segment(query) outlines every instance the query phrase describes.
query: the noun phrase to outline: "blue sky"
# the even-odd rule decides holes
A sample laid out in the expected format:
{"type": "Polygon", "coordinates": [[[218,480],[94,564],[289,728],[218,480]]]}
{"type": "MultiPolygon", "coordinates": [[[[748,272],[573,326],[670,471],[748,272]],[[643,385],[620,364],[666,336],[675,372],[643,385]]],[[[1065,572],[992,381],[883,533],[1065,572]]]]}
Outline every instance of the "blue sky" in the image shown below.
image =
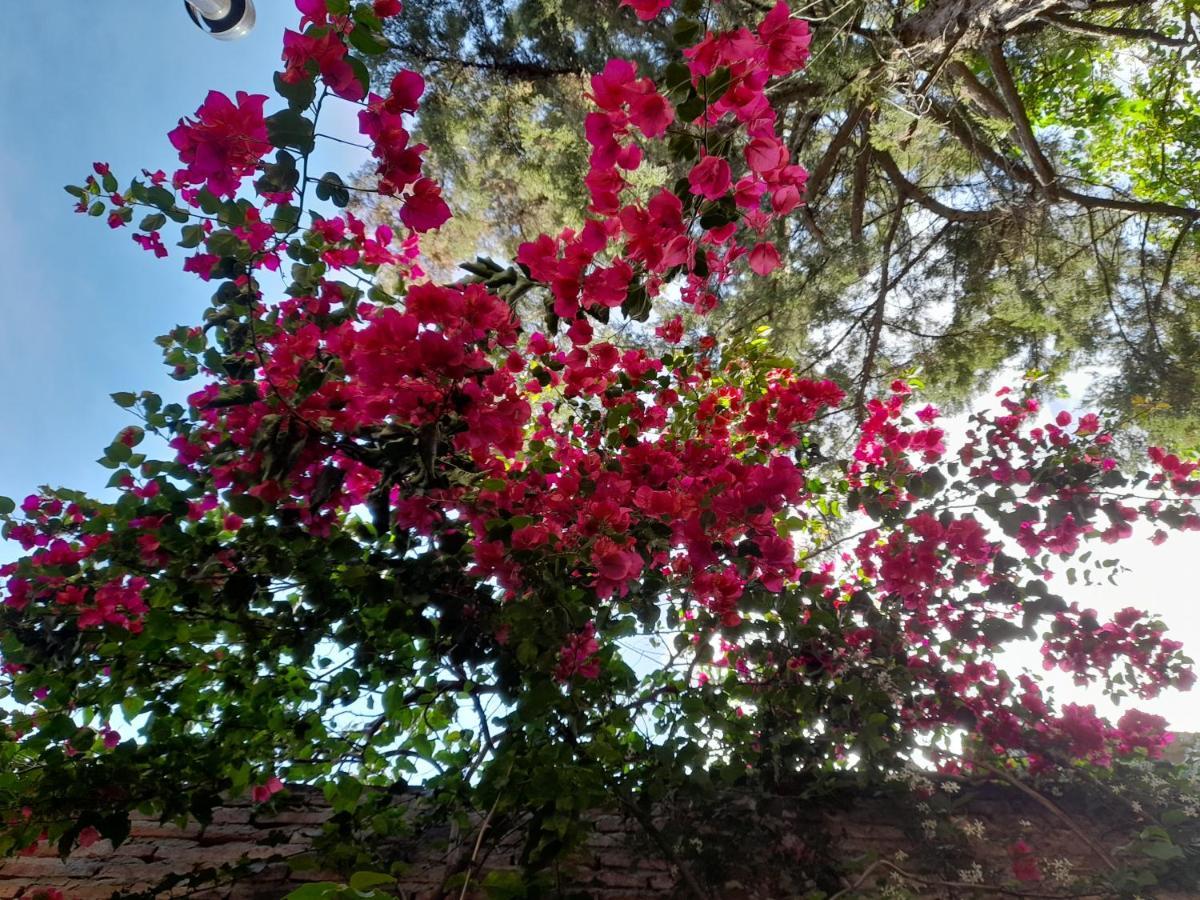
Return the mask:
{"type": "Polygon", "coordinates": [[[196,322],[209,294],[201,282],[180,272],[180,257],[157,261],[131,241],[129,228],[113,234],[100,220],[74,214],[63,184],[82,182],[96,159],[110,162],[123,183],[144,166],[172,171],[178,164],[165,136],[181,115],[193,113],[211,87],[232,94],[236,89],[265,90],[278,63],[281,31],[299,18],[288,0],[260,0],[257,30],[241,42],[221,43],[197,31],[184,12],[182,0],[67,0],[30,5],[30,11],[0,31],[0,224],[0,271],[5,272],[4,317],[0,332],[0,416],[7,439],[0,442],[0,495],[20,498],[42,483],[97,490],[111,474],[93,463],[118,430],[131,420],[107,398],[112,391],[150,389],[179,396],[186,389],[168,378],[152,339],[177,324],[196,322]]]}
{"type": "MultiPolygon", "coordinates": [[[[177,160],[165,137],[181,115],[192,113],[210,89],[266,91],[277,63],[282,29],[295,23],[296,14],[289,0],[259,0],[259,24],[249,38],[235,43],[220,43],[198,32],[183,11],[182,0],[61,0],[34,4],[29,13],[0,33],[0,270],[5,273],[3,325],[0,329],[0,418],[6,437],[0,441],[0,495],[21,498],[42,483],[100,491],[110,473],[93,462],[117,431],[132,420],[107,398],[113,391],[150,389],[178,398],[188,387],[169,380],[152,339],[180,323],[196,323],[209,295],[204,284],[180,271],[180,253],[160,262],[134,244],[128,228],[114,234],[99,220],[75,215],[63,185],[82,182],[95,160],[106,160],[123,181],[145,166],[173,171],[177,160]]],[[[1200,654],[1200,616],[1196,616],[1194,578],[1182,578],[1200,557],[1200,535],[1174,536],[1163,548],[1151,548],[1142,537],[1118,548],[1130,569],[1117,588],[1064,590],[1068,597],[1109,612],[1131,603],[1158,611],[1194,654],[1200,654]]],[[[1195,696],[1173,694],[1142,706],[1167,715],[1177,728],[1200,731],[1200,703],[1195,696]]],[[[328,152],[327,168],[344,168],[347,151],[334,145],[328,152]]],[[[1098,700],[1064,685],[1061,699],[1098,700]]],[[[1013,660],[1036,666],[1036,656],[1017,654],[1013,660]]],[[[343,133],[346,129],[323,121],[322,130],[343,133]]],[[[334,108],[344,122],[351,110],[334,108]]]]}

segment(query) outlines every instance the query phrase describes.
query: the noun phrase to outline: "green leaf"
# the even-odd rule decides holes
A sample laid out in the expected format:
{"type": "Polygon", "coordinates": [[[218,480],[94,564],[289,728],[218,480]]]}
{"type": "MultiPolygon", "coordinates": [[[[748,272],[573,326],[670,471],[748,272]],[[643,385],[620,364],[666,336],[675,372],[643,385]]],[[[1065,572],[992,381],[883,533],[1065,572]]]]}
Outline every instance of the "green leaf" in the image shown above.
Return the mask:
{"type": "Polygon", "coordinates": [[[175,196],[168,190],[160,185],[154,185],[147,189],[146,194],[147,202],[165,212],[167,210],[175,206],[175,196]]]}
{"type": "Polygon", "coordinates": [[[313,122],[295,110],[290,108],[276,113],[266,119],[269,141],[278,148],[292,147],[305,155],[312,152],[315,145],[314,128],[313,122]]]}
{"type": "Polygon", "coordinates": [[[385,884],[390,884],[396,881],[395,877],[384,873],[364,871],[355,873],[351,876],[349,884],[352,889],[358,891],[368,891],[377,886],[385,884]]]}
{"type": "Polygon", "coordinates": [[[331,171],[324,173],[316,183],[315,192],[318,199],[325,200],[331,200],[336,193],[344,191],[344,182],[338,173],[331,171]]]}
{"type": "Polygon", "coordinates": [[[684,17],[677,20],[672,31],[672,39],[678,47],[687,47],[696,43],[704,32],[702,23],[694,19],[684,17]]]}
{"type": "Polygon", "coordinates": [[[628,318],[641,322],[648,321],[652,305],[644,286],[640,284],[635,284],[630,288],[626,298],[621,307],[622,311],[628,318]]]}
{"type": "Polygon", "coordinates": [[[680,61],[675,61],[668,65],[665,71],[663,83],[666,90],[672,93],[685,91],[691,84],[691,72],[687,65],[680,61]]]}
{"type": "Polygon", "coordinates": [[[364,62],[357,57],[347,55],[346,60],[358,81],[362,86],[365,96],[370,90],[371,81],[369,72],[364,62]]]}
{"type": "Polygon", "coordinates": [[[146,215],[141,221],[138,228],[143,231],[150,232],[159,230],[165,225],[167,218],[164,214],[160,213],[146,215]]]}
{"type": "Polygon", "coordinates": [[[186,249],[192,249],[198,247],[201,242],[204,238],[204,231],[202,226],[198,224],[185,225],[181,230],[181,239],[177,245],[186,249]]]}
{"type": "Polygon", "coordinates": [[[110,459],[120,462],[127,461],[132,454],[132,449],[125,444],[119,441],[114,441],[106,450],[106,456],[110,459]]]}
{"type": "Polygon", "coordinates": [[[285,900],[324,900],[324,898],[335,897],[343,892],[343,886],[329,882],[320,882],[307,884],[286,895],[285,900]]]}
{"type": "Polygon", "coordinates": [[[247,518],[260,514],[264,509],[263,501],[249,494],[242,493],[230,496],[227,501],[230,510],[240,516],[247,518]]]}
{"type": "Polygon", "coordinates": [[[1141,854],[1150,858],[1163,861],[1177,859],[1184,856],[1184,851],[1174,844],[1167,841],[1150,841],[1139,843],[1139,850],[1141,854]]]}
{"type": "Polygon", "coordinates": [[[369,56],[379,55],[387,51],[390,46],[388,41],[372,29],[360,24],[351,31],[349,38],[350,43],[359,51],[369,56]]]}
{"type": "Polygon", "coordinates": [[[0,515],[9,515],[15,511],[15,503],[10,497],[0,496],[0,515]]]}
{"type": "Polygon", "coordinates": [[[244,241],[231,231],[227,230],[219,230],[210,234],[207,240],[208,251],[222,257],[236,257],[246,246],[244,241]]]}
{"type": "Polygon", "coordinates": [[[97,200],[89,207],[88,212],[89,216],[97,217],[103,215],[106,209],[105,204],[101,201],[97,200]]]}
{"type": "Polygon", "coordinates": [[[285,203],[278,206],[271,220],[271,225],[277,232],[286,233],[295,230],[298,226],[301,213],[301,209],[291,204],[285,203]]]}
{"type": "Polygon", "coordinates": [[[1170,827],[1174,827],[1182,824],[1188,820],[1188,814],[1182,810],[1176,809],[1165,810],[1160,819],[1164,825],[1170,827]]]}
{"type": "Polygon", "coordinates": [[[131,696],[122,701],[121,706],[126,718],[131,720],[138,715],[145,704],[145,700],[137,696],[131,696]]]}
{"type": "Polygon", "coordinates": [[[130,408],[134,406],[136,402],[136,395],[131,392],[116,392],[109,395],[120,408],[130,408]]]}
{"type": "Polygon", "coordinates": [[[315,79],[311,77],[303,78],[295,82],[288,82],[283,80],[282,73],[274,73],[274,85],[277,93],[288,102],[290,108],[297,111],[308,107],[315,99],[316,90],[315,79]]]}
{"type": "Polygon", "coordinates": [[[527,895],[524,879],[519,871],[512,870],[496,870],[487,874],[483,881],[483,886],[488,897],[492,900],[516,900],[527,895]]]}
{"type": "Polygon", "coordinates": [[[705,98],[709,104],[713,103],[721,97],[729,87],[731,83],[731,73],[725,66],[717,69],[703,81],[703,90],[705,98]]]}
{"type": "Polygon", "coordinates": [[[694,90],[689,89],[689,94],[686,100],[679,104],[676,110],[679,117],[682,121],[689,122],[694,120],[704,113],[706,106],[703,98],[696,94],[694,90]]]}

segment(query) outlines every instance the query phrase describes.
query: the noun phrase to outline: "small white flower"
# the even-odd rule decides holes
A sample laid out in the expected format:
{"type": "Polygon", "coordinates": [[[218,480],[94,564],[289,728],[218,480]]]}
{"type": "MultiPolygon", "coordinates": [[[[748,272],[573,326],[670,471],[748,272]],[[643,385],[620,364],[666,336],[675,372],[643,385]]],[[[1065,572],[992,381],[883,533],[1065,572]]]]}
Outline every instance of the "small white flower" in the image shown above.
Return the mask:
{"type": "Polygon", "coordinates": [[[957,782],[953,781],[944,781],[941,785],[941,790],[946,793],[952,795],[959,793],[961,789],[961,785],[957,782]]]}
{"type": "Polygon", "coordinates": [[[982,839],[985,835],[986,828],[982,820],[975,819],[973,820],[967,820],[961,823],[960,827],[964,834],[971,838],[978,839],[982,839]]]}
{"type": "Polygon", "coordinates": [[[1143,808],[1139,801],[1134,800],[1130,802],[1130,806],[1133,812],[1137,814],[1141,814],[1143,812],[1143,808]]]}
{"type": "Polygon", "coordinates": [[[923,792],[932,793],[934,786],[932,782],[927,778],[921,776],[913,778],[909,783],[911,790],[923,792]]]}
{"type": "Polygon", "coordinates": [[[1046,865],[1049,874],[1052,881],[1062,884],[1068,883],[1072,878],[1072,872],[1075,864],[1069,859],[1060,857],[1052,860],[1047,861],[1046,865]]]}
{"type": "Polygon", "coordinates": [[[1023,829],[1032,829],[1033,825],[1028,819],[1020,819],[1018,822],[1019,827],[1023,829]]]}
{"type": "Polygon", "coordinates": [[[935,838],[937,830],[937,822],[933,819],[926,819],[922,821],[921,827],[927,839],[935,838]]]}
{"type": "Polygon", "coordinates": [[[910,856],[902,849],[897,849],[893,855],[894,861],[899,864],[905,862],[910,856]]]}
{"type": "Polygon", "coordinates": [[[959,870],[958,875],[958,880],[965,883],[972,884],[978,884],[982,883],[984,879],[984,875],[982,867],[977,861],[967,868],[959,870]]]}

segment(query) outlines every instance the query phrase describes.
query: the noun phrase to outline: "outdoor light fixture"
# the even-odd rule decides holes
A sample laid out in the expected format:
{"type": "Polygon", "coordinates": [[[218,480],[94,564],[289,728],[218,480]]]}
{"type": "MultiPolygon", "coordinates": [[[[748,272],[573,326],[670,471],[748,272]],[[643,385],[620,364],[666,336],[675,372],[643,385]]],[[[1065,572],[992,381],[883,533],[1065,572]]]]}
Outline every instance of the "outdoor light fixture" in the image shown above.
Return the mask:
{"type": "Polygon", "coordinates": [[[193,21],[203,31],[220,40],[234,40],[243,37],[251,31],[255,24],[256,18],[253,0],[184,0],[185,7],[193,21]]]}

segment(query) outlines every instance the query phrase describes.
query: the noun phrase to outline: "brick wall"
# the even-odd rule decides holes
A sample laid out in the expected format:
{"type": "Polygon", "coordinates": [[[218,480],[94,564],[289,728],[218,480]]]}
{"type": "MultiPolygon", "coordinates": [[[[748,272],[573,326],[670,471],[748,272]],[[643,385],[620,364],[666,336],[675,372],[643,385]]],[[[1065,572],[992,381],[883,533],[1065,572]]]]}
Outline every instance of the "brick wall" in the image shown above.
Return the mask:
{"type": "MultiPolygon", "coordinates": [[[[922,896],[947,898],[1002,896],[933,882],[954,880],[957,869],[977,862],[992,885],[1009,880],[1007,896],[1066,896],[1069,891],[1045,881],[1028,895],[1013,891],[1011,862],[1005,850],[1017,837],[1025,837],[1042,860],[1066,859],[1076,872],[1087,873],[1105,865],[1093,847],[1041,804],[1008,786],[992,784],[976,790],[962,808],[934,817],[938,833],[931,838],[917,813],[882,795],[816,805],[796,797],[731,795],[717,811],[693,809],[657,820],[671,846],[679,848],[674,861],[665,860],[636,824],[618,815],[599,815],[589,842],[559,874],[564,894],[582,900],[639,900],[688,896],[680,864],[713,900],[796,897],[818,888],[830,893],[854,886],[858,897],[879,896],[873,887],[899,868],[927,882],[909,881],[922,896]],[[875,860],[876,866],[859,885],[860,873],[875,860]],[[856,874],[835,874],[829,863],[856,874]]],[[[61,859],[46,847],[34,855],[0,862],[0,900],[32,896],[35,888],[58,888],[68,900],[107,900],[112,897],[279,898],[306,881],[334,880],[318,871],[292,871],[285,859],[302,854],[330,814],[318,795],[301,789],[286,795],[289,809],[268,812],[235,802],[216,811],[211,826],[182,829],[135,816],[130,839],[114,851],[106,840],[61,859]],[[219,870],[237,868],[236,878],[219,870]]],[[[401,896],[414,900],[459,895],[440,888],[447,873],[469,856],[476,834],[457,835],[447,831],[396,847],[395,858],[409,863],[401,883],[401,896]]],[[[1127,839],[1131,822],[1119,815],[1090,815],[1072,808],[1068,800],[1059,800],[1090,841],[1110,854],[1127,839]]],[[[487,857],[487,870],[516,867],[517,846],[501,842],[487,857]]],[[[1195,891],[1147,893],[1164,899],[1200,898],[1200,873],[1195,891]]]]}

